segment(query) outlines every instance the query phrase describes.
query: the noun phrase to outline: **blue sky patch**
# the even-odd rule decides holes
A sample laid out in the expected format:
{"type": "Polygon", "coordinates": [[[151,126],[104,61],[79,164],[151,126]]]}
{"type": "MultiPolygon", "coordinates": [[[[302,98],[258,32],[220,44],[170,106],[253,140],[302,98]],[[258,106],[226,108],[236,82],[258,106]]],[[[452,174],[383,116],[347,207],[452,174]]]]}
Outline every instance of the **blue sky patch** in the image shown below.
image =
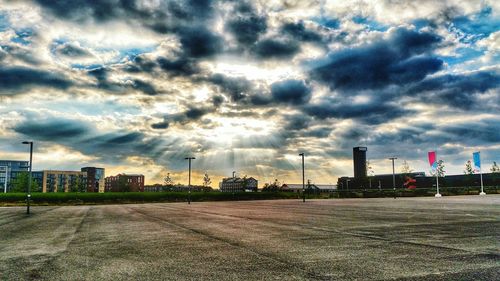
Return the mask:
{"type": "Polygon", "coordinates": [[[3,12],[0,11],[0,32],[7,30],[10,26],[7,13],[3,12]]]}
{"type": "Polygon", "coordinates": [[[388,30],[389,27],[383,24],[371,19],[367,17],[358,16],[354,16],[352,19],[355,23],[364,25],[368,27],[368,29],[373,30],[380,31],[384,31],[388,30]]]}
{"type": "Polygon", "coordinates": [[[315,17],[310,19],[312,20],[312,21],[322,26],[333,29],[338,29],[340,26],[340,22],[338,19],[330,18],[319,17],[315,17]]]}
{"type": "Polygon", "coordinates": [[[19,29],[15,31],[17,37],[11,39],[12,42],[18,43],[24,45],[29,45],[31,42],[30,38],[32,37],[34,33],[32,29],[30,28],[22,28],[24,29],[19,29]]]}
{"type": "Polygon", "coordinates": [[[500,18],[493,16],[491,12],[491,8],[487,8],[476,14],[469,16],[463,16],[457,17],[452,20],[452,26],[464,33],[471,35],[475,38],[474,42],[475,41],[488,37],[492,33],[498,31],[500,26],[500,18]]]}

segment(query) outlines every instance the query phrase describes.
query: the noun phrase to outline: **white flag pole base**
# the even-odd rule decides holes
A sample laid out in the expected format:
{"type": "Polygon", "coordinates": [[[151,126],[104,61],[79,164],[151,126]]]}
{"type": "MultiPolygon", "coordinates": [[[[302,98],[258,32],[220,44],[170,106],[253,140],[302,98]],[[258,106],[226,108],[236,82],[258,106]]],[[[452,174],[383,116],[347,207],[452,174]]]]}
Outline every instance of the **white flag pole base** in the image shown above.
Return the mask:
{"type": "Polygon", "coordinates": [[[484,192],[480,192],[479,195],[486,195],[486,193],[484,192]]]}
{"type": "Polygon", "coordinates": [[[434,197],[438,197],[436,198],[441,197],[443,196],[439,193],[438,193],[434,195],[436,196],[434,197]]]}

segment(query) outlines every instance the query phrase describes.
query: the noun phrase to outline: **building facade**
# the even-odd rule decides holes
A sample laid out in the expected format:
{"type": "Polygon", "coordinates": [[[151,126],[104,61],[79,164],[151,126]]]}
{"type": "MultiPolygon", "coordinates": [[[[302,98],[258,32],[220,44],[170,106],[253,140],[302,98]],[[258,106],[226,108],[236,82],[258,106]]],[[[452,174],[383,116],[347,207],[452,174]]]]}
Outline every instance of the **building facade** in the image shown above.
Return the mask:
{"type": "Polygon", "coordinates": [[[82,167],[81,171],[86,173],[87,177],[87,182],[86,184],[87,192],[99,192],[101,193],[105,191],[105,169],[103,168],[89,167],[82,167]]]}
{"type": "Polygon", "coordinates": [[[105,191],[108,192],[144,192],[144,185],[145,179],[144,175],[140,174],[119,174],[116,176],[105,177],[105,191]]]}
{"type": "Polygon", "coordinates": [[[12,183],[17,177],[20,173],[29,171],[29,161],[4,160],[0,160],[0,187],[3,193],[4,188],[6,188],[7,192],[10,188],[12,183]]]}
{"type": "Polygon", "coordinates": [[[252,177],[248,178],[230,177],[232,178],[224,178],[221,183],[220,181],[219,187],[221,192],[239,192],[252,191],[256,192],[258,187],[258,181],[254,178],[252,177]]]}
{"type": "Polygon", "coordinates": [[[354,175],[354,178],[358,181],[365,179],[367,175],[367,170],[366,157],[367,147],[354,147],[353,150],[354,175]]]}
{"type": "Polygon", "coordinates": [[[87,177],[86,172],[76,171],[69,171],[47,170],[43,170],[42,173],[42,192],[60,192],[79,191],[83,191],[87,184],[87,177]]]}

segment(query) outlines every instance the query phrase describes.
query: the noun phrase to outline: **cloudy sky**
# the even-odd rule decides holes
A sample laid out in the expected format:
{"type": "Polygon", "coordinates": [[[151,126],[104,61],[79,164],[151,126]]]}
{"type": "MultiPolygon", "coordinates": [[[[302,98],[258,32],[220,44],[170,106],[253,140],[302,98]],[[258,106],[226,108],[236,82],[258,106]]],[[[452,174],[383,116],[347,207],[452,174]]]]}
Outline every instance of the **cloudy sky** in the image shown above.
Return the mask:
{"type": "Polygon", "coordinates": [[[185,156],[193,156],[194,182],[201,183],[201,174],[208,172],[214,183],[236,171],[238,175],[255,176],[262,184],[275,178],[290,183],[300,181],[300,152],[306,152],[306,177],[317,183],[334,183],[339,176],[352,175],[352,146],[366,146],[375,173],[390,173],[389,155],[408,162],[412,170],[428,172],[427,152],[435,149],[448,174],[462,173],[464,164],[474,151],[481,150],[484,166],[490,168],[493,161],[500,161],[500,4],[492,0],[351,1],[309,0],[222,1],[199,0],[0,0],[0,159],[27,159],[26,146],[19,144],[23,140],[35,140],[34,169],[77,169],[88,165],[105,167],[108,175],[124,172],[144,173],[148,183],[159,182],[169,172],[176,182],[187,182],[185,156]]]}

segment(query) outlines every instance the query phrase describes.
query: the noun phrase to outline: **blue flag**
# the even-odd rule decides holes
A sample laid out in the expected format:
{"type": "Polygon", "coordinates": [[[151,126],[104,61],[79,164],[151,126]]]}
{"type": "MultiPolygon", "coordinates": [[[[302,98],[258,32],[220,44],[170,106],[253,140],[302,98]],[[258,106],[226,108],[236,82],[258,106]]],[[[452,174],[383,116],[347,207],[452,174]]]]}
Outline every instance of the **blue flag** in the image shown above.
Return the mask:
{"type": "Polygon", "coordinates": [[[480,170],[481,166],[480,159],[480,152],[474,152],[473,155],[473,159],[474,165],[476,169],[480,170]]]}

